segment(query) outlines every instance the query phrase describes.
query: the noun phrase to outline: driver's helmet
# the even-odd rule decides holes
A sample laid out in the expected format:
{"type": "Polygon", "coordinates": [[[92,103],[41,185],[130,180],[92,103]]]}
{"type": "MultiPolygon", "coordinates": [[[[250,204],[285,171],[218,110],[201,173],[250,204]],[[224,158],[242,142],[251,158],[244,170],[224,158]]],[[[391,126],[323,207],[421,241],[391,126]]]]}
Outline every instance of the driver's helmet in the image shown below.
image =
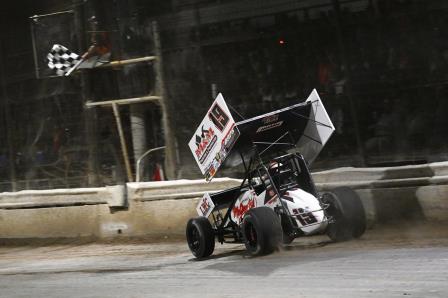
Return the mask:
{"type": "Polygon", "coordinates": [[[294,182],[294,178],[292,174],[292,173],[284,175],[280,175],[280,171],[283,171],[290,167],[290,163],[283,163],[276,161],[271,161],[268,168],[269,173],[271,176],[275,185],[280,188],[280,185],[290,184],[290,183],[294,182]]]}
{"type": "Polygon", "coordinates": [[[271,161],[268,167],[268,170],[271,175],[277,173],[279,169],[282,165],[282,164],[276,161],[271,161]]]}
{"type": "MultiPolygon", "coordinates": [[[[271,161],[267,167],[268,172],[271,177],[274,184],[276,184],[276,186],[278,186],[280,181],[278,181],[278,177],[279,178],[277,174],[279,174],[279,169],[283,164],[276,161],[271,161]]],[[[266,174],[263,174],[262,178],[270,187],[270,181],[266,178],[268,178],[267,172],[266,174]]]]}
{"type": "Polygon", "coordinates": [[[268,172],[272,179],[272,181],[276,186],[277,188],[279,185],[279,175],[278,177],[280,166],[281,168],[282,164],[276,161],[271,161],[268,166],[268,172]]]}

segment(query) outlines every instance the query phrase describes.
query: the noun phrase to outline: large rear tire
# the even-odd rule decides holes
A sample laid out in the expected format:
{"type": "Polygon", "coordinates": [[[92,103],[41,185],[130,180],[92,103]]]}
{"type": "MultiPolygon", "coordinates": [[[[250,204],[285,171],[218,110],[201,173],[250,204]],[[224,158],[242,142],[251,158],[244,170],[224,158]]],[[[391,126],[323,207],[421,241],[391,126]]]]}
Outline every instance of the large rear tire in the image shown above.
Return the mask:
{"type": "Polygon", "coordinates": [[[264,206],[261,207],[253,208],[248,211],[245,216],[241,228],[245,246],[250,255],[255,256],[265,255],[271,253],[281,245],[283,236],[281,224],[280,220],[276,213],[271,208],[264,206]]]}
{"type": "Polygon", "coordinates": [[[186,229],[186,236],[189,248],[193,254],[196,258],[204,258],[209,256],[213,253],[215,246],[215,241],[214,232],[212,227],[208,219],[204,217],[196,217],[198,218],[193,218],[188,221],[186,229]]]}
{"type": "Polygon", "coordinates": [[[331,240],[336,242],[345,241],[355,238],[361,237],[364,233],[366,229],[366,220],[365,211],[359,196],[351,189],[347,187],[342,187],[323,194],[323,202],[329,204],[327,214],[333,218],[333,222],[329,223],[326,231],[331,240]]]}

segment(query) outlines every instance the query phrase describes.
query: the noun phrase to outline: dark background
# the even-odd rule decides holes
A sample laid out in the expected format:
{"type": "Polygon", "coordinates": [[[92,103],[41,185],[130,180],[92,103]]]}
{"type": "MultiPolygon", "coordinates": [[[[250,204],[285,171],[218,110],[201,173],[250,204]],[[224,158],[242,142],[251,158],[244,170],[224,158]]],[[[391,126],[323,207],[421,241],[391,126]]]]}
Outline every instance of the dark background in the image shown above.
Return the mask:
{"type": "MultiPolygon", "coordinates": [[[[448,93],[448,5],[447,1],[389,0],[307,0],[182,1],[104,0],[72,1],[19,1],[4,4],[1,11],[0,92],[0,190],[90,186],[113,184],[124,180],[122,159],[113,116],[110,109],[103,108],[87,113],[82,104],[87,100],[103,100],[155,94],[152,64],[136,65],[119,69],[91,70],[65,78],[50,78],[46,72],[36,79],[30,16],[73,10],[73,21],[61,21],[54,17],[41,18],[51,30],[35,30],[35,43],[41,53],[45,47],[69,38],[73,43],[72,49],[81,55],[90,45],[92,16],[103,41],[109,47],[113,60],[151,55],[155,51],[150,22],[157,20],[161,33],[165,88],[177,150],[177,178],[198,178],[200,174],[189,151],[187,143],[212,101],[215,92],[221,92],[228,103],[245,118],[305,100],[314,87],[318,90],[337,130],[313,166],[315,170],[341,166],[373,166],[411,164],[447,160],[448,121],[446,117],[448,93]]],[[[146,122],[146,145],[148,149],[164,145],[160,108],[152,103],[140,106],[146,122]]],[[[129,147],[132,152],[132,132],[129,122],[130,108],[122,108],[123,123],[129,147]]],[[[147,180],[151,179],[152,163],[148,163],[147,180]]],[[[161,160],[164,156],[155,156],[153,160],[161,160]]]]}

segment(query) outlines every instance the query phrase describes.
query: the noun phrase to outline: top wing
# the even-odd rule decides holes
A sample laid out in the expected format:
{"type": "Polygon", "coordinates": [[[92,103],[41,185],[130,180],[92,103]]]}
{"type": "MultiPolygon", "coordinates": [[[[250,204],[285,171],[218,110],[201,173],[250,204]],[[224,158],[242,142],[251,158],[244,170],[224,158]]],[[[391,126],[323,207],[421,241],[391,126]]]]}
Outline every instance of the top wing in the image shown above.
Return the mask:
{"type": "Polygon", "coordinates": [[[236,140],[238,139],[239,133],[232,116],[221,93],[220,92],[215,100],[193,136],[189,142],[189,146],[198,165],[202,173],[206,178],[207,182],[211,180],[231,150],[236,140]]]}
{"type": "Polygon", "coordinates": [[[197,163],[207,180],[211,180],[220,166],[232,167],[242,163],[242,158],[246,158],[257,152],[261,157],[275,155],[281,152],[300,152],[310,165],[313,162],[327,142],[335,129],[328,115],[316,90],[313,90],[308,99],[304,102],[235,123],[221,93],[216,99],[190,141],[189,145],[197,163]]]}
{"type": "Polygon", "coordinates": [[[297,104],[236,123],[240,135],[226,161],[226,166],[236,166],[242,162],[241,157],[250,157],[254,152],[254,144],[260,156],[268,156],[277,154],[280,152],[300,152],[310,165],[313,162],[331,136],[335,129],[328,115],[316,90],[313,91],[305,102],[297,104]]]}
{"type": "Polygon", "coordinates": [[[297,146],[298,150],[305,158],[310,165],[313,162],[327,142],[335,130],[334,126],[326,111],[324,106],[316,90],[314,89],[306,101],[306,103],[311,103],[311,108],[309,120],[301,138],[298,139],[297,146]]]}

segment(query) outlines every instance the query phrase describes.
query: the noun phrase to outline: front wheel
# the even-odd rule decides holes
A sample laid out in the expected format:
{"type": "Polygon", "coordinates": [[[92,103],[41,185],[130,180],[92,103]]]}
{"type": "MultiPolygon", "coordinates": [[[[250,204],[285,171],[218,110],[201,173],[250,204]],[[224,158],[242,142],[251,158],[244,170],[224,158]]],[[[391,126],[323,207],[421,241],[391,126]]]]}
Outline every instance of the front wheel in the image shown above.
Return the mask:
{"type": "Polygon", "coordinates": [[[253,208],[248,211],[245,216],[241,227],[244,243],[249,254],[253,256],[257,256],[272,253],[275,249],[279,247],[282,241],[282,229],[280,220],[276,213],[269,207],[262,206],[262,207],[253,208]]]}
{"type": "Polygon", "coordinates": [[[209,256],[213,253],[215,246],[214,232],[212,227],[208,219],[204,217],[196,217],[198,218],[193,218],[188,221],[186,229],[186,236],[189,248],[193,254],[196,258],[204,258],[209,256]]]}
{"type": "Polygon", "coordinates": [[[323,194],[323,202],[329,204],[326,214],[333,218],[333,222],[329,223],[327,230],[327,234],[331,240],[337,242],[349,240],[354,238],[358,238],[362,236],[366,229],[366,220],[365,211],[359,196],[351,189],[347,187],[342,187],[323,194]]]}

